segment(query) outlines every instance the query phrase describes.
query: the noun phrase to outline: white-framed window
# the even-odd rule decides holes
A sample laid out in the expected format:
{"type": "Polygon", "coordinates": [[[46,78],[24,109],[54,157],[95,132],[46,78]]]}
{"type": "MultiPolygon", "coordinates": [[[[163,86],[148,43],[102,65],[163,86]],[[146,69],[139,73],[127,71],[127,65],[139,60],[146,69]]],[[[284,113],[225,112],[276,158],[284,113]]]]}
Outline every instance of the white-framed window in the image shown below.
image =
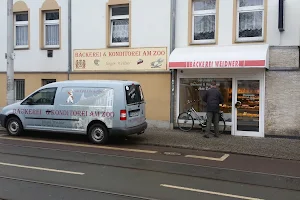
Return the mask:
{"type": "Polygon", "coordinates": [[[129,5],[121,5],[119,6],[111,6],[110,9],[110,45],[113,46],[129,46],[129,5]]]}
{"type": "Polygon", "coordinates": [[[237,9],[237,21],[236,36],[236,40],[241,42],[246,41],[262,41],[265,39],[263,38],[264,32],[264,0],[238,0],[237,9]]]}
{"type": "Polygon", "coordinates": [[[58,48],[60,44],[60,36],[59,31],[60,27],[59,18],[59,11],[46,11],[44,14],[44,47],[49,48],[58,48]]]}
{"type": "Polygon", "coordinates": [[[215,43],[216,41],[216,0],[193,0],[192,11],[192,43],[198,43],[202,44],[209,43],[215,43]]]}
{"type": "Polygon", "coordinates": [[[24,99],[25,97],[25,80],[23,79],[15,79],[14,82],[15,97],[15,101],[20,101],[24,99]]]}
{"type": "Polygon", "coordinates": [[[16,49],[19,48],[28,48],[29,46],[29,41],[28,18],[28,12],[22,12],[20,13],[14,13],[15,27],[14,31],[15,41],[14,45],[16,49]]]}

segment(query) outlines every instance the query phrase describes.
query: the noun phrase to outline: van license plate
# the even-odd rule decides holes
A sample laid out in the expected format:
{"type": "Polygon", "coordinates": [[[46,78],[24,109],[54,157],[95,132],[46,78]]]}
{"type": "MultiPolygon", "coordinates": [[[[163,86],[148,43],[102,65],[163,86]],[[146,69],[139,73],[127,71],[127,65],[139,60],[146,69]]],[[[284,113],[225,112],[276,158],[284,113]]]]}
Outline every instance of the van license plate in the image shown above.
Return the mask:
{"type": "Polygon", "coordinates": [[[139,112],[130,112],[129,115],[130,117],[134,117],[139,116],[139,112]]]}

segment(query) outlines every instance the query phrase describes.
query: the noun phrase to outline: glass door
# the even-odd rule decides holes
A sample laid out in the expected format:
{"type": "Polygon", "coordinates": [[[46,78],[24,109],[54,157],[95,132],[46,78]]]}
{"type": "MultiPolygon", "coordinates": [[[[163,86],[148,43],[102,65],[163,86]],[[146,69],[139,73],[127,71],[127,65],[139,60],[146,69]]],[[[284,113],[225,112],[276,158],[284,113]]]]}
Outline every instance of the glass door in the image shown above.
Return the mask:
{"type": "Polygon", "coordinates": [[[235,108],[236,108],[236,135],[247,136],[260,136],[260,99],[260,80],[237,80],[236,84],[237,84],[235,108]]]}

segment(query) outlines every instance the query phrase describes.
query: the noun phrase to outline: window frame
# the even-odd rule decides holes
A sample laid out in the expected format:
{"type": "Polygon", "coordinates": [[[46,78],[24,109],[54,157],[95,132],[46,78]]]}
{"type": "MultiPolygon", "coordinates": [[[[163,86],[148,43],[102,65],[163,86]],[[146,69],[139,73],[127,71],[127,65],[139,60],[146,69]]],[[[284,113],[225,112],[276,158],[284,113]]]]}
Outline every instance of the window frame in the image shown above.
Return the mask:
{"type": "Polygon", "coordinates": [[[217,8],[218,0],[215,0],[215,9],[207,10],[205,10],[195,11],[195,5],[194,3],[198,0],[192,0],[192,11],[191,16],[192,14],[192,21],[191,19],[192,25],[191,24],[192,28],[191,35],[192,39],[191,40],[192,44],[212,44],[216,43],[217,31],[217,8]],[[195,22],[195,16],[207,16],[210,15],[214,15],[215,17],[215,24],[214,39],[196,40],[194,40],[194,32],[195,26],[194,28],[195,22]]]}
{"type": "Polygon", "coordinates": [[[266,0],[263,0],[263,4],[258,6],[250,6],[240,7],[240,0],[235,0],[237,1],[236,16],[236,42],[262,42],[264,41],[265,27],[265,8],[266,0]],[[254,12],[257,11],[262,11],[262,36],[258,37],[246,37],[240,38],[239,35],[239,14],[242,13],[250,12],[254,12]]]}
{"type": "Polygon", "coordinates": [[[43,24],[44,34],[43,38],[44,48],[60,48],[60,42],[61,38],[60,33],[60,26],[61,26],[60,22],[61,14],[60,16],[60,11],[58,10],[45,10],[43,13],[43,24]],[[47,45],[46,42],[46,26],[48,25],[58,25],[59,28],[58,31],[59,32],[58,35],[59,36],[58,43],[57,45],[47,45]],[[59,18],[56,20],[46,20],[46,14],[49,13],[56,13],[56,11],[59,15],[59,18]]]}
{"type": "Polygon", "coordinates": [[[17,49],[28,49],[29,47],[29,12],[27,11],[24,11],[20,12],[14,12],[14,48],[17,49]],[[27,45],[17,45],[17,39],[16,34],[18,25],[19,26],[27,26],[27,45]],[[16,19],[18,14],[27,14],[27,21],[22,21],[18,22],[16,19]]]}
{"type": "Polygon", "coordinates": [[[130,5],[128,4],[124,4],[120,5],[110,5],[109,8],[109,21],[110,29],[109,42],[110,46],[117,47],[129,47],[130,39],[130,5]],[[113,20],[118,20],[121,19],[128,19],[129,24],[128,25],[128,42],[122,42],[114,43],[112,42],[113,36],[112,38],[113,30],[113,20]],[[128,7],[129,13],[128,11],[128,15],[118,15],[112,16],[112,9],[117,7],[128,7]]]}
{"type": "Polygon", "coordinates": [[[41,106],[45,106],[54,105],[55,100],[57,91],[59,90],[57,90],[58,88],[56,87],[50,87],[46,88],[43,88],[35,92],[29,96],[25,99],[24,100],[21,104],[22,105],[34,105],[32,106],[36,105],[41,106]],[[37,94],[44,90],[48,90],[46,89],[55,89],[55,91],[52,103],[50,104],[28,104],[27,101],[30,97],[31,98],[37,94]]]}

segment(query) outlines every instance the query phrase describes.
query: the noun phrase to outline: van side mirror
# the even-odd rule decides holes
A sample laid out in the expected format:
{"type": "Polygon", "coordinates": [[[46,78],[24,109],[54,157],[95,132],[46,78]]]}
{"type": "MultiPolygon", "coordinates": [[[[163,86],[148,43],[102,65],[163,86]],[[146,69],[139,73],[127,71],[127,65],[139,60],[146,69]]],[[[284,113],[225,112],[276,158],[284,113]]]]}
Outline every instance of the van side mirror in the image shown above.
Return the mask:
{"type": "Polygon", "coordinates": [[[27,104],[29,105],[33,105],[33,98],[31,97],[30,96],[27,100],[27,104]]]}

